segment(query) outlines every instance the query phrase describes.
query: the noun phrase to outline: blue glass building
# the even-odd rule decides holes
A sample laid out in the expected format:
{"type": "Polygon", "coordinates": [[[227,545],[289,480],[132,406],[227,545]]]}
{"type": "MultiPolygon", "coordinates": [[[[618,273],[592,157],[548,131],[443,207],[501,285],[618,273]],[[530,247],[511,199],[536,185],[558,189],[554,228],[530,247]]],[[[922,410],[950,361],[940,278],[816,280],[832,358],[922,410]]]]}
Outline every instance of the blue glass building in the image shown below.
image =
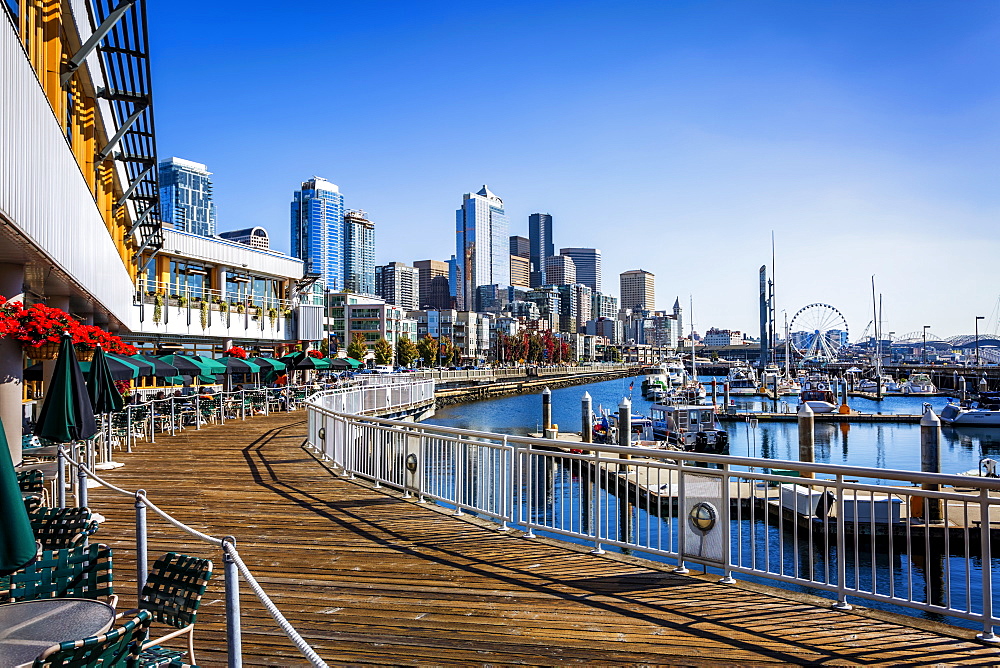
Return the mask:
{"type": "Polygon", "coordinates": [[[159,173],[161,217],[164,222],[176,229],[203,236],[214,236],[216,229],[216,218],[212,192],[211,172],[207,171],[206,165],[183,159],[173,157],[159,161],[159,173]]]}
{"type": "Polygon", "coordinates": [[[344,282],[345,290],[360,294],[375,295],[375,257],[374,224],[368,220],[364,211],[348,211],[344,217],[344,282]]]}
{"type": "Polygon", "coordinates": [[[480,305],[476,303],[476,289],[483,285],[498,285],[504,288],[510,284],[509,225],[501,199],[495,195],[484,185],[477,194],[464,194],[462,206],[456,211],[456,296],[459,310],[479,310],[480,305]]]}
{"type": "MultiPolygon", "coordinates": [[[[305,262],[304,270],[308,273],[319,273],[324,286],[333,291],[344,291],[345,259],[344,209],[343,196],[336,185],[320,177],[316,177],[302,183],[300,190],[295,191],[291,205],[291,254],[305,262]]],[[[374,258],[372,260],[372,281],[374,281],[374,258]]]]}

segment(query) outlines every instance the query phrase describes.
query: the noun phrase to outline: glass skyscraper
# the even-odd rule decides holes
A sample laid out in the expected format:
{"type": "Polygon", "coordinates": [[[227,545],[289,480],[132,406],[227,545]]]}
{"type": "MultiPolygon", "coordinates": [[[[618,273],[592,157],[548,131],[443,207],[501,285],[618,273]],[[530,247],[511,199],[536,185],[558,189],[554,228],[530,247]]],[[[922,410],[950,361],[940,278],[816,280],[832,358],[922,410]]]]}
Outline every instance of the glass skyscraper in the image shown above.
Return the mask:
{"type": "Polygon", "coordinates": [[[462,205],[456,212],[456,297],[459,310],[478,310],[480,306],[476,302],[476,288],[483,285],[496,285],[507,287],[510,283],[509,226],[503,206],[503,201],[484,186],[477,194],[464,194],[462,205]]]}
{"type": "Polygon", "coordinates": [[[368,220],[364,211],[348,211],[344,217],[344,289],[349,292],[371,295],[376,293],[375,278],[375,263],[374,224],[368,220]]]}
{"type": "MultiPolygon", "coordinates": [[[[291,255],[304,260],[306,273],[319,273],[326,288],[335,291],[343,291],[345,287],[345,258],[344,209],[343,196],[337,186],[320,177],[315,177],[301,184],[301,189],[295,192],[291,206],[291,255]]],[[[374,259],[372,255],[372,283],[374,280],[374,259]]]]}
{"type": "Polygon", "coordinates": [[[555,255],[552,231],[552,215],[541,213],[529,214],[529,247],[531,267],[531,287],[537,287],[548,283],[545,276],[545,258],[555,255]]]}
{"type": "Polygon", "coordinates": [[[183,159],[173,157],[159,161],[159,173],[161,217],[164,222],[176,229],[204,236],[214,236],[216,231],[216,218],[212,192],[211,172],[207,171],[206,165],[183,159]]]}

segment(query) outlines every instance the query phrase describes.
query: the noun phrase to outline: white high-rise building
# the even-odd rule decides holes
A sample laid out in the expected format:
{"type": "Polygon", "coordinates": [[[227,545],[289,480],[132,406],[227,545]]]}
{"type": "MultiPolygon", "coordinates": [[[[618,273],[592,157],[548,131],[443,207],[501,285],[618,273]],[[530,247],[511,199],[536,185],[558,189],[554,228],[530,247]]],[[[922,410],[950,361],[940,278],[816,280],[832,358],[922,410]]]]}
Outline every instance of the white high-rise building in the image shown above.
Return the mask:
{"type": "Polygon", "coordinates": [[[655,296],[654,273],[639,269],[623,272],[620,276],[620,309],[640,309],[648,311],[655,311],[655,296]]]}
{"type": "Polygon", "coordinates": [[[416,310],[420,305],[420,278],[418,269],[399,262],[391,262],[387,265],[375,267],[375,292],[388,303],[400,306],[405,310],[416,310]]]}
{"type": "Polygon", "coordinates": [[[579,282],[574,261],[570,257],[563,255],[556,255],[545,258],[545,279],[547,285],[570,285],[579,282]]]}
{"type": "Polygon", "coordinates": [[[485,186],[476,194],[466,193],[463,197],[462,206],[456,211],[456,299],[460,310],[477,310],[476,290],[479,286],[490,285],[509,286],[510,280],[509,225],[502,200],[494,194],[485,186]]]}

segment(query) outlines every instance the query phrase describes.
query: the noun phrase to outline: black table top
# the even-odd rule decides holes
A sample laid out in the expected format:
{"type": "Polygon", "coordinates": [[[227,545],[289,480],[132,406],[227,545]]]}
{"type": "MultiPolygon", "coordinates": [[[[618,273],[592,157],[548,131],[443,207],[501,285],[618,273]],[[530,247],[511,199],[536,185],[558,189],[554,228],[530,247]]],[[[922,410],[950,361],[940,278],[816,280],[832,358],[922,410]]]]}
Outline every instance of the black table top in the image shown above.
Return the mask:
{"type": "Polygon", "coordinates": [[[113,626],[116,611],[109,605],[98,600],[71,598],[58,598],[18,602],[0,605],[0,668],[6,668],[30,663],[47,648],[64,641],[77,640],[103,633],[113,626]]]}

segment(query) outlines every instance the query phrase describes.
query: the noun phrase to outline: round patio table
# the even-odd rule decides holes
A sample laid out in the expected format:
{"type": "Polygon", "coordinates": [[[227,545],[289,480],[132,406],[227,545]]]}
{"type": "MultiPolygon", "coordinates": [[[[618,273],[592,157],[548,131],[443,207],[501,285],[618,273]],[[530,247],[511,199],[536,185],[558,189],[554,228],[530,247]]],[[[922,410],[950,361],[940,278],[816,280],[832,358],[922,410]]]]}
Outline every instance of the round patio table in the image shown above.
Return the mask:
{"type": "Polygon", "coordinates": [[[32,663],[36,657],[49,647],[65,641],[78,640],[104,633],[112,627],[115,617],[114,608],[103,602],[90,599],[68,598],[55,598],[19,602],[0,605],[0,668],[7,668],[32,663]]]}

